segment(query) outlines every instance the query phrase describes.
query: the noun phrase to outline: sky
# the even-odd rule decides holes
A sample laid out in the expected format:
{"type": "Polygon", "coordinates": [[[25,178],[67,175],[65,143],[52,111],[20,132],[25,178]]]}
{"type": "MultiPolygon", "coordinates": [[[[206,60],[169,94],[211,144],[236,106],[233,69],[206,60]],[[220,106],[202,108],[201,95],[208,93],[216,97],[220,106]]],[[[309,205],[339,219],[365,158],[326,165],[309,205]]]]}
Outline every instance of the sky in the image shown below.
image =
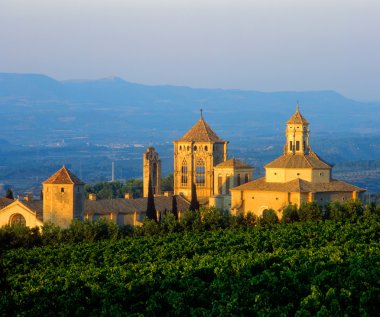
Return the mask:
{"type": "Polygon", "coordinates": [[[59,80],[76,79],[93,79],[116,76],[128,81],[149,84],[165,84],[207,88],[227,88],[264,91],[334,90],[348,97],[362,101],[380,100],[380,0],[156,0],[0,0],[0,72],[39,73],[48,75],[59,80]]]}

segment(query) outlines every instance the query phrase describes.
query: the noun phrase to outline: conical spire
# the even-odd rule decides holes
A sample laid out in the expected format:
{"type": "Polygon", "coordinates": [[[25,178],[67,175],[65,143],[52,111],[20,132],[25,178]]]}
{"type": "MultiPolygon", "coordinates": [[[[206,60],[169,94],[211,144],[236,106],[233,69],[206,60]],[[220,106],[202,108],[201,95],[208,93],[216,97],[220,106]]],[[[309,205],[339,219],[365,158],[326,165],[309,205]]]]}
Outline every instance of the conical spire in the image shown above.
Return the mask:
{"type": "Polygon", "coordinates": [[[296,111],[292,116],[287,122],[287,124],[300,124],[307,125],[309,124],[307,120],[302,116],[299,110],[299,104],[297,101],[296,107],[296,111]]]}

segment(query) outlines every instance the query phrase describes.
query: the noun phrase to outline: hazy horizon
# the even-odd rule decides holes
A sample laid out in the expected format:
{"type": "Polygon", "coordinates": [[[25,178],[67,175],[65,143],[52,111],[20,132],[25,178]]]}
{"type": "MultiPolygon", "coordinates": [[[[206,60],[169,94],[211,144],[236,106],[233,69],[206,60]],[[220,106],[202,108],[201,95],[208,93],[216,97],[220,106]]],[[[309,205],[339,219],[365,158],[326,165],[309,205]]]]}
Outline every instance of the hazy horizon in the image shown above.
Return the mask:
{"type": "Polygon", "coordinates": [[[0,0],[0,39],[2,46],[0,53],[0,72],[44,74],[59,80],[94,79],[117,76],[127,81],[146,84],[162,84],[186,86],[198,88],[225,88],[262,91],[298,91],[333,90],[355,100],[380,100],[380,70],[379,55],[380,3],[374,0],[355,1],[351,0],[312,1],[288,0],[229,1],[225,0],[183,1],[157,1],[149,0],[130,1],[72,0],[51,2],[46,0],[0,0]]]}

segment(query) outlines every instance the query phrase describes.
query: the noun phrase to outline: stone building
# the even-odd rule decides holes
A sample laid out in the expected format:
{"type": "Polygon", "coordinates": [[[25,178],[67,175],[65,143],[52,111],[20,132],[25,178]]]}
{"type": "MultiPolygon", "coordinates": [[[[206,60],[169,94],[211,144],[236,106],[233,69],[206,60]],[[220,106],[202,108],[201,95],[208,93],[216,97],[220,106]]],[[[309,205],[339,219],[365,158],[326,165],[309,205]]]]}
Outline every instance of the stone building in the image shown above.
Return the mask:
{"type": "Polygon", "coordinates": [[[201,113],[199,121],[180,139],[173,142],[174,146],[174,193],[177,195],[182,195],[189,200],[191,199],[191,193],[192,183],[194,182],[196,186],[198,200],[202,203],[207,203],[210,197],[214,195],[214,167],[220,163],[227,160],[227,148],[228,142],[218,137],[217,135],[205,121],[201,113]]]}
{"type": "MultiPolygon", "coordinates": [[[[41,227],[45,222],[50,222],[64,228],[70,225],[74,219],[92,221],[101,218],[107,219],[117,224],[139,226],[145,217],[147,205],[147,198],[131,199],[128,194],[123,198],[98,200],[95,194],[90,194],[89,199],[85,199],[84,183],[80,180],[70,171],[65,167],[64,166],[43,183],[43,200],[38,200],[34,201],[27,197],[22,200],[15,200],[4,198],[0,198],[0,227],[6,225],[19,224],[31,227],[41,227]]],[[[158,218],[164,214],[172,211],[173,198],[177,201],[178,214],[179,218],[189,209],[189,203],[185,199],[179,196],[156,196],[155,202],[158,218]]]]}
{"type": "Polygon", "coordinates": [[[312,149],[309,143],[309,123],[301,114],[297,105],[296,111],[292,117],[287,121],[286,128],[286,143],[284,147],[284,154],[265,166],[265,177],[254,180],[245,184],[231,189],[231,210],[233,214],[252,212],[257,215],[260,216],[264,210],[271,208],[275,210],[281,219],[282,211],[287,205],[291,204],[299,206],[304,202],[316,201],[318,204],[323,205],[333,201],[344,201],[358,198],[366,190],[355,186],[332,178],[332,166],[320,158],[312,149]]]}
{"type": "Polygon", "coordinates": [[[153,147],[149,146],[143,156],[143,197],[148,197],[149,185],[149,176],[151,180],[152,191],[154,195],[161,195],[161,160],[159,160],[158,154],[153,147]]]}
{"type": "Polygon", "coordinates": [[[225,210],[230,210],[231,206],[231,199],[230,189],[239,186],[248,182],[252,180],[254,168],[251,166],[235,158],[232,158],[220,163],[214,167],[214,194],[211,198],[210,196],[209,205],[225,210]]]}
{"type": "Polygon", "coordinates": [[[75,219],[84,220],[84,202],[85,198],[84,189],[84,183],[72,173],[64,166],[48,179],[42,183],[43,185],[43,218],[44,222],[51,222],[62,227],[67,227],[75,219]]]}

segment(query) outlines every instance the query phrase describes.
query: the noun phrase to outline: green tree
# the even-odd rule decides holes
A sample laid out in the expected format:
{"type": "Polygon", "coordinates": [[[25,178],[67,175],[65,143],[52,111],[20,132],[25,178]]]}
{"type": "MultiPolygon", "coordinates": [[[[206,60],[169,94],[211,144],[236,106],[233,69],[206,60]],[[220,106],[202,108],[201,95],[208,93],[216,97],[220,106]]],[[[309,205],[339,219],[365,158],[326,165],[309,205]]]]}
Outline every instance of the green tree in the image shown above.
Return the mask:
{"type": "Polygon", "coordinates": [[[322,219],[322,213],[320,208],[317,203],[314,201],[312,202],[308,202],[302,203],[300,207],[298,212],[300,220],[301,221],[305,222],[306,221],[317,221],[322,219]]]}
{"type": "Polygon", "coordinates": [[[175,219],[178,220],[178,211],[177,200],[176,195],[173,195],[172,198],[172,214],[173,214],[175,219]]]}
{"type": "Polygon", "coordinates": [[[147,207],[146,212],[146,216],[147,218],[155,221],[156,223],[157,221],[157,215],[154,201],[154,197],[152,187],[151,178],[149,175],[148,190],[147,207]]]}
{"type": "Polygon", "coordinates": [[[190,211],[194,211],[199,210],[199,208],[200,206],[198,201],[197,198],[196,186],[194,182],[192,182],[191,191],[191,199],[189,209],[190,211]]]}
{"type": "Polygon", "coordinates": [[[270,209],[266,209],[268,210],[264,210],[262,215],[260,219],[260,223],[264,225],[271,224],[279,223],[278,222],[279,220],[277,215],[275,211],[276,210],[270,209]]]}
{"type": "Polygon", "coordinates": [[[174,186],[174,178],[173,174],[169,174],[168,176],[162,178],[161,181],[161,190],[164,191],[173,191],[174,186]]]}
{"type": "Polygon", "coordinates": [[[289,204],[283,211],[282,222],[285,223],[293,223],[299,221],[299,217],[297,209],[297,206],[295,205],[289,204]]]}
{"type": "Polygon", "coordinates": [[[13,192],[9,187],[6,191],[5,197],[9,199],[12,199],[13,201],[14,197],[13,192]]]}

